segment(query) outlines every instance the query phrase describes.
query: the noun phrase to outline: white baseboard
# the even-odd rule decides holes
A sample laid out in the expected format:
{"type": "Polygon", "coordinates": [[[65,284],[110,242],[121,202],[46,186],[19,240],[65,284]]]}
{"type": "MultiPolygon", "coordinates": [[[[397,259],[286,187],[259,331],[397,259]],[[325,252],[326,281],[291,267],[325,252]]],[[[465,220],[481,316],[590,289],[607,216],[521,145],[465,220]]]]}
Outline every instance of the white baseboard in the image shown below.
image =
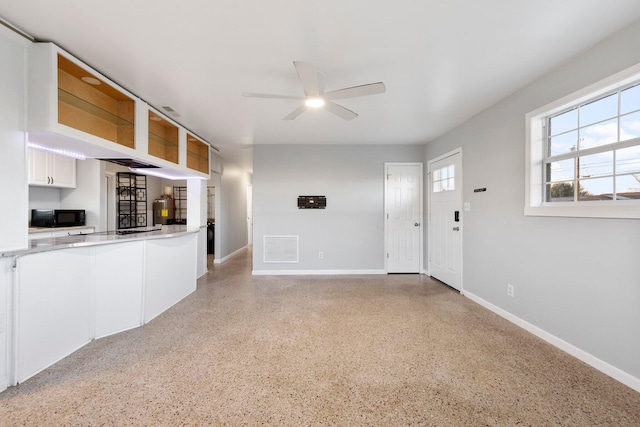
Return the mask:
{"type": "Polygon", "coordinates": [[[245,246],[235,251],[229,255],[221,259],[214,259],[213,263],[216,264],[220,264],[226,261],[234,256],[238,254],[247,248],[247,246],[245,246]]]}
{"type": "Polygon", "coordinates": [[[322,275],[371,275],[386,274],[386,270],[253,270],[251,275],[322,275]]]}
{"type": "Polygon", "coordinates": [[[502,317],[571,355],[620,382],[640,393],[640,379],[626,372],[621,370],[575,346],[532,324],[516,316],[469,292],[464,291],[462,295],[479,304],[502,317]]]}

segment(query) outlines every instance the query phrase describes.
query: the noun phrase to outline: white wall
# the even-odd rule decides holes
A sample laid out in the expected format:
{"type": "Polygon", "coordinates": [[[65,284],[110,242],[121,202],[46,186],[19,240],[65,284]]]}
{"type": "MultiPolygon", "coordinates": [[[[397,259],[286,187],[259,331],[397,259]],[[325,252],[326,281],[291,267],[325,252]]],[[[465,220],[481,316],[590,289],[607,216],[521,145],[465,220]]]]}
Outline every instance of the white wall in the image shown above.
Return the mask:
{"type": "MultiPolygon", "coordinates": [[[[0,201],[0,251],[26,248],[27,244],[28,211],[27,156],[25,129],[25,64],[27,42],[0,24],[0,201]]],[[[11,299],[11,259],[1,259],[0,264],[0,391],[4,390],[9,382],[7,351],[9,336],[8,331],[11,326],[8,310],[11,299]]]]}
{"type": "Polygon", "coordinates": [[[25,67],[27,42],[8,29],[0,25],[0,207],[0,250],[20,249],[27,247],[28,207],[27,176],[27,163],[25,137],[25,67]]]}
{"type": "Polygon", "coordinates": [[[471,204],[471,211],[463,214],[464,249],[463,286],[465,291],[576,347],[583,356],[595,356],[595,365],[636,388],[640,386],[640,253],[640,222],[636,220],[530,217],[523,216],[524,197],[525,121],[526,113],[639,62],[640,58],[640,22],[591,49],[426,146],[425,162],[457,147],[463,147],[463,199],[471,204]],[[514,285],[516,295],[512,298],[507,296],[507,282],[514,285]],[[474,193],[473,188],[486,187],[486,192],[474,193]]]}
{"type": "MultiPolygon", "coordinates": [[[[61,209],[84,209],[86,212],[86,225],[94,226],[96,232],[104,231],[104,221],[102,221],[102,215],[105,210],[105,202],[104,195],[106,190],[104,181],[105,169],[105,163],[101,161],[93,159],[76,160],[76,189],[64,189],[60,190],[61,197],[60,206],[61,209]]],[[[30,191],[34,191],[34,187],[30,187],[30,191]]]]}
{"type": "Polygon", "coordinates": [[[29,216],[31,209],[60,209],[61,195],[61,188],[54,188],[34,186],[28,186],[28,200],[29,216]]]}
{"type": "Polygon", "coordinates": [[[349,145],[255,145],[253,157],[254,166],[253,201],[254,234],[253,271],[280,270],[314,270],[384,271],[384,162],[414,162],[423,160],[423,146],[349,145]],[[275,264],[263,262],[263,239],[264,235],[299,235],[299,264],[275,264]],[[301,195],[323,195],[327,197],[327,209],[297,209],[297,197],[301,195]],[[322,260],[317,256],[321,250],[324,256],[322,260]]]}

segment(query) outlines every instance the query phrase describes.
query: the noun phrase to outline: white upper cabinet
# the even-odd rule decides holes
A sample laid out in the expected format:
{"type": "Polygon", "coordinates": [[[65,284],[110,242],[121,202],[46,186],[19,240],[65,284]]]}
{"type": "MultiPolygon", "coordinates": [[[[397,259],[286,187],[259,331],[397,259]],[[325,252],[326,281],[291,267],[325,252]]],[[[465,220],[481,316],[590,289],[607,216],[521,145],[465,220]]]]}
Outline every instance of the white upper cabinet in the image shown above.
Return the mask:
{"type": "Polygon", "coordinates": [[[76,188],[76,159],[39,150],[29,149],[28,164],[28,181],[29,185],[68,188],[76,188]]]}
{"type": "Polygon", "coordinates": [[[183,156],[179,159],[168,150],[187,153],[186,129],[159,113],[133,94],[127,91],[53,44],[49,43],[33,43],[28,49],[28,119],[29,141],[32,145],[71,151],[87,158],[129,158],[158,167],[157,172],[164,172],[177,178],[208,178],[209,173],[201,167],[196,168],[183,156]]]}

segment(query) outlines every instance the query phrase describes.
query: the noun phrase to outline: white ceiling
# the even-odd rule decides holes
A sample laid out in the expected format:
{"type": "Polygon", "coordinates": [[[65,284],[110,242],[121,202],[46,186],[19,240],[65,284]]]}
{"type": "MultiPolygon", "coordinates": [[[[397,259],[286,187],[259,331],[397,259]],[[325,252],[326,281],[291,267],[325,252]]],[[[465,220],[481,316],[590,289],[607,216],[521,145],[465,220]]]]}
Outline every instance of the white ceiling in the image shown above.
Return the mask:
{"type": "Polygon", "coordinates": [[[1,0],[0,17],[41,41],[52,41],[156,107],[170,106],[181,115],[176,120],[220,149],[224,156],[250,171],[253,144],[418,144],[428,142],[602,39],[640,18],[640,1],[636,0],[371,0],[192,0],[176,1],[158,0],[60,1],[1,0]],[[314,63],[328,91],[382,80],[388,89],[384,94],[337,101],[360,115],[354,120],[346,122],[326,111],[308,111],[292,122],[281,119],[300,104],[295,100],[242,98],[242,91],[304,95],[292,62],[296,60],[314,63]]]}

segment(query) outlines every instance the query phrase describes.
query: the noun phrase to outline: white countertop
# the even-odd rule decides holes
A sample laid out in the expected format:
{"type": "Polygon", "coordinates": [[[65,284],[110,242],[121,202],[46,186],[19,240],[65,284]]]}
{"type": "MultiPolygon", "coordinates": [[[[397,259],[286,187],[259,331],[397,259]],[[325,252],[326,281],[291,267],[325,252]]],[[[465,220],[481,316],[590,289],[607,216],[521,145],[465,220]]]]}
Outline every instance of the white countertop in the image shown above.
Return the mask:
{"type": "Polygon", "coordinates": [[[28,234],[33,234],[49,232],[60,231],[64,231],[81,230],[90,229],[95,230],[95,226],[75,226],[71,227],[28,227],[28,234]]]}
{"type": "Polygon", "coordinates": [[[1,257],[19,256],[48,251],[77,247],[119,243],[142,240],[158,239],[174,237],[185,234],[194,233],[199,231],[201,227],[189,227],[185,225],[169,225],[159,228],[147,227],[148,231],[131,233],[130,230],[120,230],[128,233],[122,234],[117,231],[102,232],[56,237],[37,239],[30,239],[28,248],[21,250],[11,251],[0,254],[1,257]]]}

